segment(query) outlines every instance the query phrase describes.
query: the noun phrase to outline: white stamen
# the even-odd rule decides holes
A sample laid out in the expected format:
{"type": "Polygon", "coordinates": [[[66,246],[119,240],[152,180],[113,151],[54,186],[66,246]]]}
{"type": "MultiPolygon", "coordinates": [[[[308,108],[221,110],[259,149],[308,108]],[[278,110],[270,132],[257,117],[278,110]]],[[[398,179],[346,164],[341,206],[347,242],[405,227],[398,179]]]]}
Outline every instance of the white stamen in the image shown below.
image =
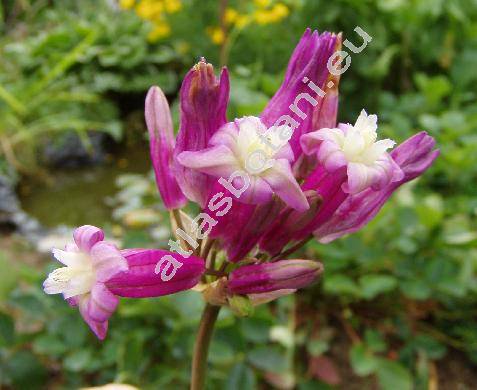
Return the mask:
{"type": "Polygon", "coordinates": [[[55,250],[54,254],[56,258],[68,266],[53,270],[43,284],[44,290],[47,294],[55,294],[62,293],[66,299],[75,296],[85,294],[91,291],[96,279],[91,258],[86,254],[79,252],[67,252],[55,250]],[[68,261],[64,261],[66,256],[68,261]]]}

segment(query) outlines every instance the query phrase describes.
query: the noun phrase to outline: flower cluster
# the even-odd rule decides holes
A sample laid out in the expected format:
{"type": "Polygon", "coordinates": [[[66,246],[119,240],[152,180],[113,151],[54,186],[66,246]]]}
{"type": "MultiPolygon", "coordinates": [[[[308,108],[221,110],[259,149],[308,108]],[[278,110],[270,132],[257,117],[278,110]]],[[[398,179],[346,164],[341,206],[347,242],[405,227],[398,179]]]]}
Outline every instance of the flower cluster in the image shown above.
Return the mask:
{"type": "Polygon", "coordinates": [[[136,13],[139,17],[152,23],[153,27],[148,36],[148,38],[152,43],[171,34],[170,26],[167,20],[167,16],[181,10],[182,6],[181,0],[120,0],[119,4],[122,9],[134,9],[136,13]]]}
{"type": "Polygon", "coordinates": [[[212,66],[202,59],[186,75],[180,91],[180,128],[175,139],[168,101],[157,86],[149,90],[145,104],[145,116],[150,139],[150,152],[158,189],[171,218],[177,241],[169,241],[170,251],[158,249],[119,249],[105,240],[102,230],[91,226],[79,227],[74,234],[75,243],[64,250],[54,250],[53,255],[66,266],[52,272],[44,284],[46,293],[61,293],[71,305],[78,306],[82,316],[99,338],[105,337],[108,320],[118,304],[118,297],[155,297],[192,288],[202,292],[206,301],[213,305],[229,305],[236,313],[247,314],[253,306],[291,293],[312,283],[324,269],[318,261],[287,258],[300,246],[313,238],[326,243],[362,228],[373,218],[396,189],[423,173],[438,155],[434,139],[424,132],[416,134],[395,148],[393,140],[377,138],[377,117],[362,110],[354,124],[337,123],[339,77],[329,72],[328,59],[341,48],[341,35],[306,30],[292,55],[282,85],[260,115],[227,120],[226,114],[229,95],[229,75],[225,67],[217,78],[212,66]],[[181,210],[189,201],[195,202],[202,211],[195,219],[181,210]]]}

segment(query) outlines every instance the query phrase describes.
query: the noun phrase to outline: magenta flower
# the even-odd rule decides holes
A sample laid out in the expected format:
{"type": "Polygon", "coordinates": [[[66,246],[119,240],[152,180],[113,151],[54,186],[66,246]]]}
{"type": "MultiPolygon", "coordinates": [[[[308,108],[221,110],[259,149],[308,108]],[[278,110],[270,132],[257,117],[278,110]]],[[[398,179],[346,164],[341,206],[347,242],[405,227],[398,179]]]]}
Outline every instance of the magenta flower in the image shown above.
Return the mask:
{"type": "MultiPolygon", "coordinates": [[[[324,141],[320,146],[322,134],[329,135],[331,129],[323,129],[303,137],[304,150],[315,151],[323,163],[306,180],[302,187],[309,190],[313,189],[321,200],[318,208],[311,207],[309,213],[302,213],[289,209],[282,211],[280,222],[276,221],[260,239],[260,248],[273,255],[279,253],[291,239],[297,241],[304,239],[313,233],[324,244],[344,235],[357,231],[373,218],[396,189],[405,183],[415,178],[427,170],[439,154],[439,150],[433,150],[435,143],[433,138],[422,132],[410,138],[390,153],[383,152],[371,163],[360,162],[346,164],[348,158],[338,145],[346,147],[344,142],[340,144],[341,130],[334,129],[339,135],[335,144],[333,137],[330,145],[326,146],[324,141]],[[350,175],[356,175],[354,183],[367,182],[365,189],[354,193],[349,190],[354,187],[349,178],[350,175]],[[344,170],[352,164],[364,166],[357,169],[344,170]],[[333,164],[338,167],[335,171],[333,164]]],[[[376,151],[366,151],[366,158],[375,157],[376,151]]],[[[371,146],[377,149],[386,147],[378,141],[371,146]]],[[[388,146],[392,145],[390,140],[385,140],[388,146]]],[[[356,157],[351,150],[350,155],[356,157]]]]}
{"type": "Polygon", "coordinates": [[[293,128],[293,134],[290,140],[290,144],[297,160],[301,153],[300,139],[302,135],[327,125],[334,126],[336,122],[337,103],[337,90],[339,79],[331,74],[327,67],[327,62],[334,52],[341,50],[341,35],[337,35],[327,32],[321,34],[308,28],[300,40],[293,53],[289,62],[283,83],[266,107],[260,117],[264,124],[268,127],[274,126],[278,122],[289,122],[293,128]],[[323,91],[328,91],[324,97],[317,95],[318,88],[323,91]],[[333,79],[333,86],[329,90],[325,85],[333,79]],[[313,103],[305,94],[310,95],[318,104],[313,103]],[[295,105],[291,112],[290,105],[295,105]],[[292,121],[284,116],[289,115],[292,121]]]}
{"type": "Polygon", "coordinates": [[[171,169],[172,161],[172,156],[175,145],[174,135],[171,115],[167,101],[162,91],[157,87],[151,87],[147,95],[145,105],[145,117],[150,139],[150,153],[155,175],[157,185],[165,206],[168,209],[174,209],[182,207],[187,202],[187,198],[183,194],[177,183],[176,179],[172,173],[171,169]]]}
{"type": "MultiPolygon", "coordinates": [[[[223,67],[219,80],[215,77],[212,65],[205,62],[204,58],[188,72],[183,82],[180,92],[180,107],[181,121],[176,146],[174,150],[174,157],[185,151],[197,151],[206,148],[211,138],[220,127],[227,122],[226,117],[226,112],[229,95],[229,77],[227,69],[223,67]]],[[[214,178],[197,171],[188,168],[176,162],[173,166],[173,171],[184,194],[191,200],[204,207],[209,194],[209,190],[214,181],[214,178]]]]}
{"type": "Polygon", "coordinates": [[[287,139],[281,139],[279,133],[289,129],[285,126],[267,129],[258,117],[245,117],[228,123],[221,127],[210,140],[208,148],[195,152],[183,152],[178,155],[178,161],[184,166],[210,175],[217,178],[228,178],[239,172],[245,172],[248,182],[246,189],[238,196],[243,203],[258,204],[270,201],[274,193],[291,207],[303,211],[309,208],[306,200],[292,172],[290,164],[294,159],[293,153],[287,139]],[[270,144],[262,142],[260,136],[266,137],[270,144]]]}
{"type": "Polygon", "coordinates": [[[78,306],[82,317],[99,339],[105,339],[108,326],[108,320],[115,310],[119,302],[118,296],[127,297],[155,297],[173,293],[191,288],[197,284],[204,270],[204,261],[195,257],[185,259],[179,255],[160,250],[139,249],[120,251],[115,245],[104,240],[104,232],[96,227],[87,225],[77,228],[74,232],[74,243],[67,245],[65,250],[53,249],[53,256],[66,266],[55,270],[49,274],[43,285],[46,294],[63,294],[64,298],[73,306],[78,306]],[[170,255],[181,264],[170,281],[164,282],[160,275],[168,265],[165,261],[156,275],[155,268],[157,264],[164,255],[170,255]]]}
{"type": "MultiPolygon", "coordinates": [[[[386,151],[394,146],[395,142],[389,139],[377,141],[377,115],[369,115],[363,110],[360,114],[354,126],[347,124],[342,124],[337,128],[325,128],[303,135],[300,141],[306,155],[316,154],[318,162],[328,173],[333,174],[345,168],[347,173],[343,178],[342,188],[345,193],[358,193],[367,188],[380,189],[392,182],[401,180],[403,176],[401,169],[386,151]]],[[[305,184],[305,188],[316,186],[316,177],[311,177],[308,184],[305,184]]]]}
{"type": "Polygon", "coordinates": [[[180,129],[175,140],[169,105],[159,87],[151,87],[145,99],[145,117],[150,139],[150,152],[157,185],[165,206],[170,212],[175,239],[168,240],[171,251],[156,249],[120,249],[105,240],[103,231],[92,226],[79,227],[74,233],[75,243],[64,250],[55,249],[52,254],[66,266],[53,271],[43,285],[47,294],[61,293],[70,304],[78,307],[83,318],[101,340],[105,337],[110,317],[117,307],[120,297],[140,298],[161,296],[193,288],[202,292],[206,303],[199,333],[203,339],[196,343],[193,363],[192,388],[204,389],[204,358],[211,335],[211,329],[221,306],[227,305],[238,315],[249,315],[254,306],[294,292],[313,283],[323,270],[321,263],[309,260],[286,260],[289,256],[313,237],[323,244],[363,227],[377,214],[385,202],[399,186],[417,177],[427,170],[438,155],[434,139],[424,132],[415,135],[393,150],[395,142],[388,139],[378,140],[378,119],[362,110],[354,124],[337,124],[339,74],[336,60],[342,39],[340,34],[321,33],[307,29],[293,52],[281,86],[260,115],[231,119],[226,116],[230,88],[227,69],[223,68],[219,78],[214,73],[213,67],[202,59],[187,74],[180,89],[180,129]],[[188,201],[196,202],[200,210],[195,219],[181,210],[188,201]]]}
{"type": "Polygon", "coordinates": [[[380,190],[374,190],[370,188],[355,195],[348,196],[336,211],[333,216],[315,230],[314,234],[320,242],[327,243],[346,234],[352,233],[364,227],[368,222],[372,220],[395,190],[405,183],[415,178],[427,170],[439,154],[439,150],[433,150],[436,141],[425,132],[421,132],[408,139],[389,154],[400,167],[403,173],[402,179],[397,181],[392,182],[380,190]]]}
{"type": "Polygon", "coordinates": [[[276,262],[255,264],[243,266],[231,272],[229,277],[228,288],[231,293],[245,295],[266,293],[279,290],[296,290],[307,286],[312,283],[323,270],[322,264],[318,262],[309,260],[298,260],[281,260],[276,262]]]}

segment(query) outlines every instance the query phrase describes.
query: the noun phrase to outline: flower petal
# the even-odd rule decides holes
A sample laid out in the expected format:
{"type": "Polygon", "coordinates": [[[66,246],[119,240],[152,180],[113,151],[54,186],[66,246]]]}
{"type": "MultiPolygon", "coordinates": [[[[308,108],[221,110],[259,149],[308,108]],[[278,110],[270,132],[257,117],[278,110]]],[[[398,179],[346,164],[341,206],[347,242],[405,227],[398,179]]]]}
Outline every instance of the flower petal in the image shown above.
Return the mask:
{"type": "Polygon", "coordinates": [[[90,298],[88,302],[88,311],[89,315],[92,319],[96,321],[101,322],[107,321],[116,309],[119,302],[119,298],[112,293],[103,283],[96,283],[92,289],[90,298]]]}
{"type": "Polygon", "coordinates": [[[371,167],[361,163],[349,163],[347,170],[348,181],[343,186],[343,190],[348,193],[355,194],[364,190],[371,186],[374,190],[378,190],[393,182],[399,181],[403,178],[404,174],[401,169],[388,154],[386,154],[371,167]]]}
{"type": "Polygon", "coordinates": [[[73,234],[74,240],[80,250],[84,252],[88,253],[95,244],[100,241],[104,240],[104,234],[103,230],[91,225],[86,225],[79,227],[75,230],[73,234]]]}
{"type": "Polygon", "coordinates": [[[66,250],[66,251],[55,248],[53,248],[52,253],[55,258],[63,264],[67,266],[74,267],[82,266],[85,261],[85,254],[80,252],[70,251],[66,250]]]}
{"type": "Polygon", "coordinates": [[[185,167],[217,177],[229,177],[234,172],[241,169],[239,163],[230,149],[223,145],[219,145],[195,152],[183,152],[177,156],[177,161],[185,167]]]}
{"type": "Polygon", "coordinates": [[[106,336],[108,328],[108,322],[106,321],[103,322],[94,320],[90,315],[89,310],[91,295],[89,294],[86,296],[80,298],[78,304],[80,313],[82,317],[99,340],[104,340],[106,336]]]}
{"type": "Polygon", "coordinates": [[[293,259],[291,260],[282,260],[269,263],[264,263],[242,266],[232,272],[229,277],[228,290],[234,294],[244,294],[263,293],[276,290],[303,288],[313,282],[318,275],[323,272],[323,267],[321,263],[309,260],[293,259]]]}
{"type": "Polygon", "coordinates": [[[264,179],[270,186],[275,193],[287,204],[294,209],[301,211],[308,210],[309,206],[305,196],[293,175],[289,162],[283,159],[275,160],[275,161],[272,167],[265,171],[262,175],[264,179]]]}
{"type": "Polygon", "coordinates": [[[128,265],[126,260],[116,246],[107,242],[98,242],[91,250],[91,256],[96,275],[98,281],[105,282],[117,274],[128,270],[128,265]]]}

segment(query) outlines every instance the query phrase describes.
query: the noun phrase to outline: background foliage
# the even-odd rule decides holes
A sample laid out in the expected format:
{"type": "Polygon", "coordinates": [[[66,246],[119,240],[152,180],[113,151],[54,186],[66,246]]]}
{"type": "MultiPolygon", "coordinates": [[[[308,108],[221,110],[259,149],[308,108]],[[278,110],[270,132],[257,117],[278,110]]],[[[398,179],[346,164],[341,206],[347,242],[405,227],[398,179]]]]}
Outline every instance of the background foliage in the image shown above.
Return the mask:
{"type": "MultiPolygon", "coordinates": [[[[202,55],[215,64],[226,61],[232,73],[230,117],[258,113],[280,84],[287,60],[305,26],[341,32],[353,42],[359,42],[353,30],[358,24],[374,38],[363,52],[353,56],[351,68],[343,75],[340,88],[340,121],[352,121],[363,107],[379,115],[381,135],[401,141],[423,128],[436,138],[442,154],[429,173],[397,193],[371,224],[359,233],[328,245],[309,244],[305,255],[323,260],[326,271],[321,283],[296,295],[259,309],[252,318],[237,319],[225,310],[220,318],[211,353],[211,389],[253,389],[266,383],[284,388],[317,389],[341,384],[345,388],[368,388],[377,382],[382,389],[427,389],[438,383],[445,389],[474,383],[477,360],[477,160],[474,153],[477,148],[477,3],[473,0],[325,0],[230,1],[228,14],[215,0],[151,1],[33,1],[1,1],[0,116],[0,167],[13,166],[19,173],[29,175],[35,168],[38,148],[46,142],[60,142],[65,133],[75,131],[87,145],[89,131],[104,131],[117,138],[141,134],[142,120],[139,114],[147,87],[158,83],[174,102],[183,74],[202,55]],[[274,11],[275,4],[281,4],[288,11],[274,11]],[[163,3],[160,13],[149,7],[163,3]],[[175,12],[166,11],[175,2],[175,12]]],[[[68,388],[119,381],[146,388],[187,387],[193,338],[202,304],[200,298],[192,292],[154,300],[124,301],[111,322],[111,333],[102,345],[94,339],[77,314],[56,297],[46,297],[39,287],[51,263],[33,256],[28,247],[16,242],[0,253],[0,281],[0,385],[21,389],[68,388]]],[[[128,246],[157,245],[169,236],[150,176],[122,176],[117,195],[109,201],[116,209],[108,229],[128,246]]],[[[134,148],[143,148],[146,159],[147,147],[138,143],[134,148]]]]}

